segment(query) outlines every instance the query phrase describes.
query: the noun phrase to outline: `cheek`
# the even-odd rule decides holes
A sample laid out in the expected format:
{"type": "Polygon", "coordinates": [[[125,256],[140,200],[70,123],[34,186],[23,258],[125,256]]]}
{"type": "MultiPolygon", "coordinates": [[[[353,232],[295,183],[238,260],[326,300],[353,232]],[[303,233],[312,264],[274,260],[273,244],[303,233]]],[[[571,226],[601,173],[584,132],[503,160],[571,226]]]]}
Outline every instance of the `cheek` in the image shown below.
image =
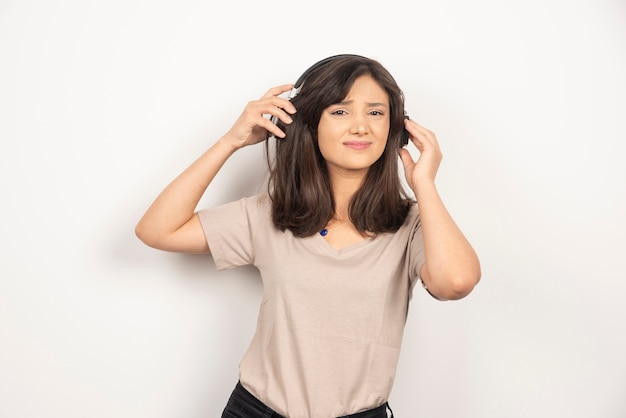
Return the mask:
{"type": "Polygon", "coordinates": [[[333,140],[335,137],[331,128],[328,124],[324,124],[322,121],[318,126],[317,136],[318,140],[318,146],[323,156],[326,157],[327,152],[332,148],[334,142],[333,140]]]}
{"type": "Polygon", "coordinates": [[[377,151],[377,159],[381,158],[381,157],[384,153],[386,146],[386,140],[385,142],[381,142],[378,150],[377,151]]]}
{"type": "Polygon", "coordinates": [[[320,152],[324,159],[328,159],[330,155],[334,154],[333,153],[332,148],[332,143],[329,142],[326,137],[322,135],[318,135],[318,147],[320,152]]]}

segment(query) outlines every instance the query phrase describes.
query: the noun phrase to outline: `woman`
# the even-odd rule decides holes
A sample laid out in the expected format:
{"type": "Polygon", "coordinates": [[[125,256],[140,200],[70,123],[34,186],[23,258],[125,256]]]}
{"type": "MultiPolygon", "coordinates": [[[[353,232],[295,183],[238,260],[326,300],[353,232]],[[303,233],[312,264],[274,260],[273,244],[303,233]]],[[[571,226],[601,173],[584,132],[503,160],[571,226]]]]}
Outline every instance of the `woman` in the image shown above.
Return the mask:
{"type": "Polygon", "coordinates": [[[359,55],[344,54],[327,58],[311,66],[295,83],[271,88],[261,99],[250,102],[232,128],[169,185],[157,198],[135,228],[139,238],[149,246],[168,251],[212,253],[218,270],[251,264],[259,269],[263,282],[263,297],[255,335],[241,363],[238,381],[222,417],[385,417],[395,374],[408,306],[414,284],[418,281],[437,299],[450,300],[465,297],[480,279],[480,266],[476,254],[443,205],[434,183],[442,154],[434,134],[404,115],[404,96],[391,75],[379,62],[359,55]],[[199,200],[225,161],[239,148],[265,141],[271,160],[269,191],[218,207],[195,211],[199,200]],[[404,192],[398,173],[398,155],[414,199],[404,192]],[[421,154],[416,162],[402,145],[407,136],[421,154]]]}

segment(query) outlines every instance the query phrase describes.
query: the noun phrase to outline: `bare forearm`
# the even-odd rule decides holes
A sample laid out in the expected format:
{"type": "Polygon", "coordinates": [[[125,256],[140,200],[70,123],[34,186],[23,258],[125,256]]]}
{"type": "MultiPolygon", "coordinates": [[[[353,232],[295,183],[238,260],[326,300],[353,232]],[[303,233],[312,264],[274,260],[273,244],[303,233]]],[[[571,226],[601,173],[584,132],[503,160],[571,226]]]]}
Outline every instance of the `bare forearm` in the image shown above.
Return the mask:
{"type": "Polygon", "coordinates": [[[442,299],[458,299],[467,295],[479,280],[481,275],[479,260],[471,245],[456,224],[443,203],[433,182],[418,186],[419,194],[416,194],[420,212],[424,241],[426,261],[422,273],[423,278],[427,287],[432,294],[442,299]]]}

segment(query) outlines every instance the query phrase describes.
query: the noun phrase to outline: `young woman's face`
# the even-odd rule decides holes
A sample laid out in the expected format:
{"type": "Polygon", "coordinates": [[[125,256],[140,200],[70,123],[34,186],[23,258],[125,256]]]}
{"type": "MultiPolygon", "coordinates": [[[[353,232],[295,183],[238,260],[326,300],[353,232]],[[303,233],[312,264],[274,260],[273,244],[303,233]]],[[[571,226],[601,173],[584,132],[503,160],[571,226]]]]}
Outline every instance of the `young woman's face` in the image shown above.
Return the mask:
{"type": "Polygon", "coordinates": [[[324,109],[318,127],[318,143],[320,151],[326,161],[329,173],[360,174],[366,173],[370,166],[380,158],[386,146],[390,125],[390,108],[388,95],[371,76],[365,75],[356,79],[346,97],[340,103],[334,104],[324,109]]]}

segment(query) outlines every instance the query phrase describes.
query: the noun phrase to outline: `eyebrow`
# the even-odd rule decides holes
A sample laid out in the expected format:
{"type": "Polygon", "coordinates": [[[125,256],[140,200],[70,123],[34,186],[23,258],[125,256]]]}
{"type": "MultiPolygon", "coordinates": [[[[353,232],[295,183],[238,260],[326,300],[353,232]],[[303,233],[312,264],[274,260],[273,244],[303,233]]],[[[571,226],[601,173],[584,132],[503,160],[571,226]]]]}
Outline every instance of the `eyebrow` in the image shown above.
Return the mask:
{"type": "MultiPolygon", "coordinates": [[[[380,102],[370,102],[365,104],[368,106],[371,107],[387,107],[388,105],[384,103],[380,102]]],[[[342,101],[335,104],[336,105],[346,105],[351,104],[354,102],[351,100],[347,100],[349,101],[342,101]]]]}

